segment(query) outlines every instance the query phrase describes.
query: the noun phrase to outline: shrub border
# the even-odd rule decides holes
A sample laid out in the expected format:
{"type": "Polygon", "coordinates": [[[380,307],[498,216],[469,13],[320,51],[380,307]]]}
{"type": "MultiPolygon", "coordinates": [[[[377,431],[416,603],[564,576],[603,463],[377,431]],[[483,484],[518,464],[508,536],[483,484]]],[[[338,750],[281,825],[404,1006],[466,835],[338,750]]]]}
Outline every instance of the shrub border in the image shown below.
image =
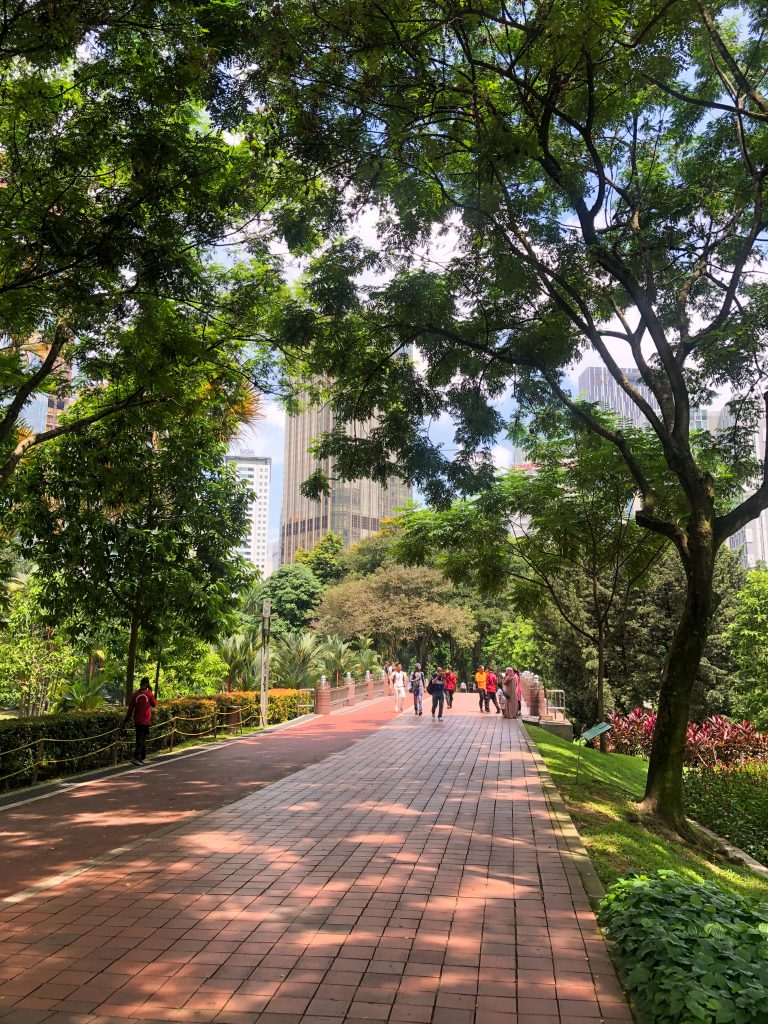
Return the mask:
{"type": "MultiPolygon", "coordinates": [[[[125,708],[109,706],[89,712],[71,712],[26,719],[12,719],[0,721],[0,737],[7,733],[15,745],[0,751],[0,775],[11,769],[6,779],[0,783],[6,796],[28,791],[40,792],[42,788],[89,774],[103,774],[123,768],[130,755],[130,735],[122,736],[120,727],[125,715],[125,708]],[[64,761],[59,758],[61,744],[68,750],[81,751],[64,761]],[[41,755],[41,737],[48,734],[49,749],[41,755]],[[98,731],[109,725],[107,732],[90,732],[88,725],[98,731]],[[73,770],[55,771],[65,765],[73,770]],[[102,747],[105,737],[112,741],[102,747]],[[26,737],[26,741],[19,745],[17,741],[26,737]],[[99,749],[93,750],[94,742],[99,749]]],[[[226,723],[226,707],[248,708],[257,713],[259,696],[250,692],[221,693],[205,697],[178,698],[161,704],[153,718],[154,728],[149,739],[150,756],[201,745],[199,741],[208,739],[206,747],[218,742],[217,731],[224,732],[223,741],[297,721],[296,709],[300,691],[279,689],[270,691],[268,724],[263,730],[246,722],[226,723]],[[176,728],[176,721],[191,724],[192,730],[176,728]]],[[[0,804],[7,807],[7,801],[0,799],[0,804]]]]}

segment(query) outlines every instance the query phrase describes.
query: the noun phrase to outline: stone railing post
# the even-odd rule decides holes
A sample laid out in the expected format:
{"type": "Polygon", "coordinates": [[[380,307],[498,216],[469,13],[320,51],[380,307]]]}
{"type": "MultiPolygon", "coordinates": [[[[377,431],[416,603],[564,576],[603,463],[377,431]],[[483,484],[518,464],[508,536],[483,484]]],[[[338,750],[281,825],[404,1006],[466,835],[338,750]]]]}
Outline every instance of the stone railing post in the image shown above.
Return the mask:
{"type": "Polygon", "coordinates": [[[320,684],[315,690],[315,714],[330,714],[331,710],[331,700],[330,689],[326,677],[322,676],[320,684]]]}

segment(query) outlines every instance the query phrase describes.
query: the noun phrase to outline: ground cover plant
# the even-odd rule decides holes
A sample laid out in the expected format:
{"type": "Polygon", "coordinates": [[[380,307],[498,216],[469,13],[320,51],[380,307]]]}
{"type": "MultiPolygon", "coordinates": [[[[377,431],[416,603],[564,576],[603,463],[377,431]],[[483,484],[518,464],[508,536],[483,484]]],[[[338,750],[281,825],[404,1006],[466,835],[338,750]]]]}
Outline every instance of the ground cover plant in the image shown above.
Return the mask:
{"type": "Polygon", "coordinates": [[[751,899],[768,900],[768,882],[746,869],[723,861],[701,849],[691,847],[679,836],[650,824],[639,816],[637,803],[644,791],[647,762],[641,758],[617,754],[605,754],[586,748],[581,748],[578,784],[576,780],[577,747],[534,726],[527,726],[529,734],[536,744],[576,826],[603,885],[608,886],[632,872],[650,873],[672,868],[687,882],[713,881],[724,889],[751,899]]]}
{"type": "Polygon", "coordinates": [[[732,842],[762,863],[768,866],[768,763],[756,761],[748,761],[740,763],[711,765],[687,770],[684,781],[684,793],[686,809],[690,817],[732,842]]]}
{"type": "Polygon", "coordinates": [[[603,898],[598,919],[614,942],[625,968],[628,988],[634,993],[643,1016],[657,1024],[766,1024],[768,1020],[768,903],[749,901],[711,884],[686,881],[674,871],[660,871],[654,876],[643,875],[621,879],[603,898]]]}

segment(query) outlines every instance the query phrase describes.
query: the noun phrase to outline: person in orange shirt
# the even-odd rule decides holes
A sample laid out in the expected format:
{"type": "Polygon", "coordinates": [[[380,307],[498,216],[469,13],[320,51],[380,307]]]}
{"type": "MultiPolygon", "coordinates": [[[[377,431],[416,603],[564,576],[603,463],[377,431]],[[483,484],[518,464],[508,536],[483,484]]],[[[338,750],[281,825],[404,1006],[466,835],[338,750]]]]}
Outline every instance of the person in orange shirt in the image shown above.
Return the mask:
{"type": "Polygon", "coordinates": [[[487,674],[482,664],[476,672],[474,677],[479,697],[479,703],[480,711],[482,712],[486,710],[486,688],[487,674]]]}

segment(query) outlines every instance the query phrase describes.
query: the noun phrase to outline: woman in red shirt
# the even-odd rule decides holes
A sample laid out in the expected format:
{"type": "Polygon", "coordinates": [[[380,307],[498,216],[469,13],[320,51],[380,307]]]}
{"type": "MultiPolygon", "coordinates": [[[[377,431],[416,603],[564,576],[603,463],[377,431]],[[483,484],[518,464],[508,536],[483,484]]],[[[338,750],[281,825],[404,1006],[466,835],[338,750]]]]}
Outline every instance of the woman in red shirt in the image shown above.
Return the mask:
{"type": "Polygon", "coordinates": [[[491,702],[495,706],[497,715],[501,713],[497,698],[498,680],[491,666],[489,666],[486,677],[485,698],[485,711],[489,713],[491,702]]]}
{"type": "Polygon", "coordinates": [[[448,666],[445,673],[445,683],[444,687],[446,698],[447,706],[448,710],[452,707],[453,697],[456,690],[457,682],[457,678],[451,666],[448,666]]]}

